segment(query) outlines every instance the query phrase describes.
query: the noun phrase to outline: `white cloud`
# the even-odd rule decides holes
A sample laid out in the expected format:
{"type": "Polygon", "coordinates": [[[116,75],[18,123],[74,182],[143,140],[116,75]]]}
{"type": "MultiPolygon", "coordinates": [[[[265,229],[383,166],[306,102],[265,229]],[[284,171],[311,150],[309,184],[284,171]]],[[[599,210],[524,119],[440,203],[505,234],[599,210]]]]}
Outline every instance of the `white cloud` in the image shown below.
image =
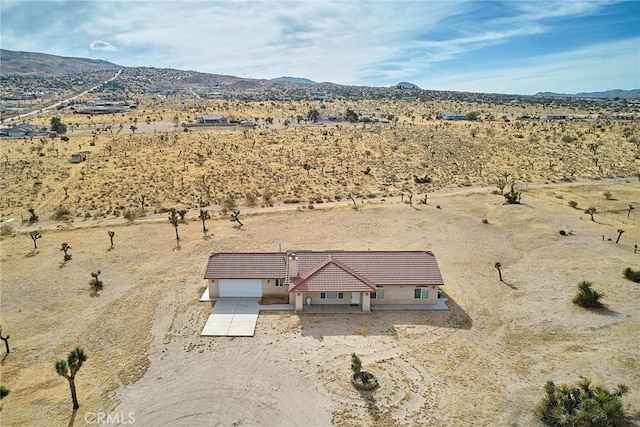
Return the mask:
{"type": "Polygon", "coordinates": [[[95,40],[89,44],[90,49],[94,50],[109,51],[118,51],[117,47],[107,42],[100,40],[95,40]]]}
{"type": "Polygon", "coordinates": [[[420,87],[434,89],[494,93],[532,94],[545,91],[564,93],[586,92],[613,89],[633,89],[639,87],[640,37],[594,45],[570,51],[528,58],[516,64],[496,69],[488,69],[477,71],[450,73],[443,77],[427,78],[415,81],[420,87]]]}

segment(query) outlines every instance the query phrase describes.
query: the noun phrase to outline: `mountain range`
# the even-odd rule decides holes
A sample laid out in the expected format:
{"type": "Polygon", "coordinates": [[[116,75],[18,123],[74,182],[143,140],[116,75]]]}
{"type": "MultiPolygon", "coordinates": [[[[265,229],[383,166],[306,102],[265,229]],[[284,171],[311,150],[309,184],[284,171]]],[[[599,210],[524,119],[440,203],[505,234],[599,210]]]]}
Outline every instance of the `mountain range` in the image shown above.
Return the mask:
{"type": "MultiPolygon", "coordinates": [[[[64,57],[43,53],[12,51],[0,48],[0,76],[4,77],[13,75],[43,77],[60,77],[77,75],[90,72],[128,68],[102,60],[73,57],[64,57]]],[[[626,90],[616,89],[599,92],[585,92],[574,94],[563,94],[551,92],[539,92],[533,97],[550,98],[564,98],[568,97],[589,98],[607,98],[640,99],[640,89],[626,90]]],[[[307,78],[282,76],[269,81],[279,83],[290,83],[304,85],[320,84],[307,78]]],[[[237,85],[242,85],[242,81],[249,84],[257,79],[247,79],[231,76],[219,76],[234,79],[237,85]]],[[[401,82],[393,87],[420,89],[416,84],[401,82]]],[[[202,73],[196,73],[200,75],[218,76],[216,74],[202,73]]]]}

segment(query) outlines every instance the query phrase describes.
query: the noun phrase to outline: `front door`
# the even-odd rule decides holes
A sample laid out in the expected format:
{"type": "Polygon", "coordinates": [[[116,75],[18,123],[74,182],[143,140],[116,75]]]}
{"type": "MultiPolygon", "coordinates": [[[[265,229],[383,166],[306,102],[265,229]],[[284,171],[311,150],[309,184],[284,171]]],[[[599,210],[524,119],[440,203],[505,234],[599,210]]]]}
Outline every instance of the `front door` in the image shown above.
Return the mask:
{"type": "Polygon", "coordinates": [[[352,305],[356,305],[360,304],[360,293],[358,292],[352,292],[351,295],[351,303],[352,305]]]}

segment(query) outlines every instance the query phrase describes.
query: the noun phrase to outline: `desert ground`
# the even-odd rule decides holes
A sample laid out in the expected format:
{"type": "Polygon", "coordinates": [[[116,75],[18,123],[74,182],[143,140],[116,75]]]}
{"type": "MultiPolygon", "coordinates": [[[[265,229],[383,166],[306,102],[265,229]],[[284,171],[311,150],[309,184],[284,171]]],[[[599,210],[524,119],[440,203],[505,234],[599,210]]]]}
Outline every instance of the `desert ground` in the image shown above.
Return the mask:
{"type": "Polygon", "coordinates": [[[531,188],[523,194],[521,205],[508,205],[488,187],[444,189],[431,195],[427,205],[400,204],[400,198],[362,202],[356,211],[349,200],[310,209],[260,210],[246,217],[242,229],[223,218],[208,221],[209,237],[205,239],[198,219],[180,225],[181,243],[178,251],[172,227],[163,217],[106,226],[88,222],[62,227],[44,227],[35,253],[25,225],[1,242],[3,335],[10,334],[11,353],[2,361],[2,381],[12,392],[2,403],[2,425],[84,425],[101,412],[132,418],[142,425],[537,425],[533,410],[541,397],[544,381],[575,381],[582,375],[610,387],[622,382],[632,389],[624,399],[626,411],[636,423],[640,420],[639,287],[621,276],[623,268],[640,265],[634,246],[640,239],[638,221],[619,214],[589,216],[566,205],[570,198],[584,204],[601,198],[606,189],[626,203],[640,203],[640,187],[634,182],[607,180],[593,183],[567,183],[531,188]],[[294,314],[287,312],[261,313],[254,338],[204,338],[199,336],[212,304],[197,302],[206,284],[202,277],[208,253],[214,251],[274,251],[280,248],[340,249],[430,249],[436,254],[443,274],[449,312],[379,312],[349,315],[294,314]],[[67,382],[56,374],[52,364],[78,344],[84,347],[89,357],[76,378],[81,407],[73,418],[67,382]],[[361,355],[364,366],[380,378],[381,387],[370,393],[358,393],[348,381],[351,352],[361,355]],[[580,280],[589,280],[605,294],[605,310],[588,311],[570,303],[580,280]],[[96,294],[89,289],[90,271],[101,270],[105,288],[96,294]],[[70,243],[72,260],[62,263],[61,241],[70,243]],[[493,264],[502,262],[505,284],[499,281],[493,264]],[[108,229],[115,231],[114,248],[109,250],[108,229]],[[626,229],[618,245],[614,242],[619,228],[626,229]],[[559,229],[572,232],[561,237],[559,229]]]}
{"type": "MultiPolygon", "coordinates": [[[[137,110],[123,115],[92,117],[59,112],[70,140],[1,140],[0,322],[3,336],[10,335],[11,354],[2,353],[1,383],[12,392],[1,402],[0,425],[82,425],[95,423],[99,414],[110,415],[113,424],[164,425],[364,426],[369,425],[539,425],[534,413],[546,381],[573,382],[583,375],[610,388],[624,382],[631,390],[623,399],[631,423],[640,423],[640,287],[622,276],[625,267],[640,268],[640,182],[639,128],[636,122],[610,121],[545,122],[516,119],[524,114],[539,114],[544,108],[389,101],[344,101],[327,104],[325,115],[352,109],[381,118],[395,116],[388,124],[297,123],[297,119],[319,103],[256,103],[149,98],[141,100],[137,110]],[[254,338],[199,337],[213,304],[198,302],[206,283],[202,277],[209,253],[216,251],[273,251],[282,249],[431,250],[437,255],[450,311],[405,311],[347,315],[296,314],[289,312],[261,312],[254,338]],[[54,371],[54,363],[79,344],[89,354],[76,379],[81,409],[73,414],[68,383],[54,371]],[[204,113],[258,119],[257,129],[221,128],[184,132],[181,125],[204,113]],[[372,393],[358,393],[349,382],[351,352],[361,355],[364,367],[378,376],[381,386],[372,393]],[[581,280],[591,281],[604,295],[605,310],[588,311],[571,303],[581,280]],[[432,119],[441,111],[467,111],[478,108],[482,121],[450,123],[432,119]],[[179,225],[180,246],[165,211],[170,208],[185,209],[187,220],[179,225]],[[507,205],[496,184],[501,182],[522,192],[521,204],[507,205]],[[100,271],[105,288],[95,293],[89,285],[93,271],[100,271]],[[201,208],[211,213],[206,237],[197,216],[201,208]],[[87,161],[71,165],[70,155],[87,150],[87,161]],[[241,210],[242,228],[229,221],[230,210],[241,210]],[[61,243],[69,243],[72,259],[64,263],[61,243]],[[505,282],[499,282],[494,263],[501,262],[505,282]],[[40,221],[28,224],[28,208],[33,208],[40,221]],[[41,232],[35,251],[29,232],[41,232]],[[594,222],[583,210],[596,207],[594,222]],[[113,249],[107,231],[115,232],[113,249]]],[[[34,121],[46,125],[52,117],[42,116],[34,121]]]]}

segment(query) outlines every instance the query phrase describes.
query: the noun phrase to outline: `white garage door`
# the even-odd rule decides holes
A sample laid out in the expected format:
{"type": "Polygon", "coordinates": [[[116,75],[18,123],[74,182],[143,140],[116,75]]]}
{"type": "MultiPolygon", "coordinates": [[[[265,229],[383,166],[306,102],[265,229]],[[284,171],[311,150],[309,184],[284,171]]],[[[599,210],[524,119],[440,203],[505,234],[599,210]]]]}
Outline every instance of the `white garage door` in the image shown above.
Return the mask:
{"type": "Polygon", "coordinates": [[[262,297],[262,279],[219,279],[218,285],[219,295],[221,297],[262,297]]]}

